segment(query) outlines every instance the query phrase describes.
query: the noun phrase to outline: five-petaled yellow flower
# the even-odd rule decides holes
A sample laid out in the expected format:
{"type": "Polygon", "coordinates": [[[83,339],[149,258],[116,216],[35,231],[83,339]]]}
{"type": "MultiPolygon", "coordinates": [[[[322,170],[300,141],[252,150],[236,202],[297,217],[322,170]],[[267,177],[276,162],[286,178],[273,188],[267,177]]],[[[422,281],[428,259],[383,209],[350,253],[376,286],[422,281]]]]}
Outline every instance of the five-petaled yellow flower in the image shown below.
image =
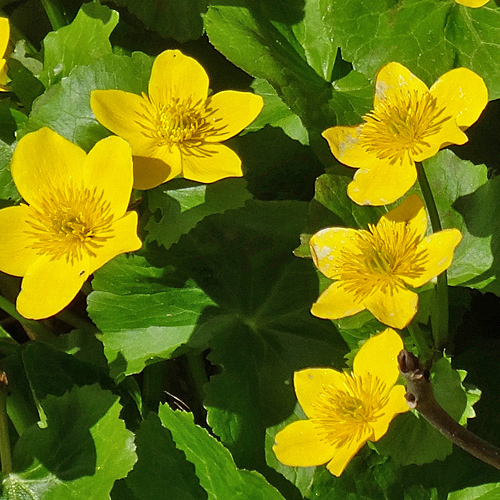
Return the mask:
{"type": "Polygon", "coordinates": [[[205,183],[210,183],[226,177],[242,176],[241,161],[235,153],[221,142],[237,134],[257,117],[263,106],[263,98],[248,92],[224,91],[208,97],[209,82],[207,74],[198,62],[176,50],[166,50],[155,59],[149,83],[148,94],[138,95],[118,90],[94,90],[91,95],[91,107],[98,121],[114,133],[126,139],[131,144],[134,163],[134,187],[138,189],[151,189],[181,174],[187,179],[205,183]]]}
{"type": "Polygon", "coordinates": [[[399,63],[391,62],[380,69],[376,77],[374,103],[373,110],[363,117],[364,123],[357,126],[337,126],[325,130],[322,135],[326,138],[335,157],[344,164],[358,169],[348,187],[348,196],[359,205],[384,205],[396,201],[410,189],[417,179],[415,162],[420,162],[435,155],[442,148],[451,144],[464,144],[468,139],[463,131],[477,120],[488,101],[487,89],[481,77],[466,68],[453,69],[439,78],[430,89],[407,69],[399,63]]]}
{"type": "Polygon", "coordinates": [[[304,369],[294,374],[294,385],[297,399],[309,420],[300,420],[289,425],[276,435],[273,449],[279,461],[286,465],[304,467],[321,465],[327,463],[328,470],[336,476],[340,476],[351,459],[367,441],[378,441],[387,431],[390,423],[395,415],[409,410],[404,396],[405,388],[400,385],[395,385],[399,375],[397,357],[403,346],[402,340],[393,329],[387,330],[371,338],[363,344],[354,360],[352,373],[341,372],[328,368],[304,369]]]}
{"type": "Polygon", "coordinates": [[[310,246],[314,263],[325,276],[336,281],[323,292],[311,309],[312,315],[327,319],[337,319],[352,315],[367,309],[380,321],[389,326],[401,329],[408,325],[417,311],[418,295],[406,287],[418,288],[447,269],[451,264],[454,250],[462,238],[459,229],[448,229],[426,236],[427,217],[423,202],[418,195],[412,195],[403,201],[400,205],[383,216],[376,225],[369,225],[368,231],[341,227],[332,227],[321,230],[310,239],[310,246]]]}
{"type": "Polygon", "coordinates": [[[121,138],[112,137],[99,141],[88,154],[47,127],[27,135],[20,140],[14,152],[11,165],[11,173],[18,190],[26,203],[0,210],[0,270],[11,275],[24,277],[16,305],[19,313],[28,318],[41,319],[56,314],[72,301],[89,275],[118,254],[139,249],[142,245],[137,235],[137,212],[126,212],[132,190],[133,174],[130,146],[121,138]]]}
{"type": "Polygon", "coordinates": [[[6,54],[8,47],[10,36],[10,27],[9,22],[7,18],[0,17],[0,53],[1,57],[0,62],[0,91],[7,91],[9,90],[7,86],[8,80],[7,74],[8,70],[6,54]]]}

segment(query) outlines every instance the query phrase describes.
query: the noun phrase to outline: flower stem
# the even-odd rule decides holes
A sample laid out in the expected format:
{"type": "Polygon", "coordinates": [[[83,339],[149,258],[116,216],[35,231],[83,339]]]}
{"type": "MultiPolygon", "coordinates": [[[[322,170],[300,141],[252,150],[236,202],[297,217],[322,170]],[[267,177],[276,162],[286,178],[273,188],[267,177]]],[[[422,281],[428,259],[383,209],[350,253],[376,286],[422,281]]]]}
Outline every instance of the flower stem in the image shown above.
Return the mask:
{"type": "Polygon", "coordinates": [[[90,334],[94,334],[98,331],[97,327],[92,323],[74,314],[70,310],[65,309],[58,313],[56,317],[60,320],[69,325],[77,329],[85,332],[90,334]]]}
{"type": "Polygon", "coordinates": [[[472,433],[453,419],[439,404],[434,397],[431,384],[429,380],[428,375],[417,358],[411,353],[403,349],[398,356],[399,369],[406,381],[407,387],[406,399],[409,407],[420,412],[428,421],[432,425],[446,437],[472,455],[486,463],[500,470],[500,449],[472,433]]]}
{"type": "Polygon", "coordinates": [[[67,25],[68,23],[65,14],[64,9],[59,0],[41,0],[41,3],[44,9],[51,24],[53,30],[55,31],[67,25]]]}
{"type": "Polygon", "coordinates": [[[53,332],[42,323],[34,320],[30,320],[25,318],[19,314],[12,303],[0,295],[0,309],[1,309],[21,323],[22,326],[29,332],[33,332],[38,340],[42,340],[54,338],[53,332]]]}
{"type": "Polygon", "coordinates": [[[8,425],[7,406],[7,397],[8,393],[7,384],[7,378],[5,372],[0,373],[0,454],[1,468],[3,475],[12,472],[12,462],[10,444],[8,425]]]}
{"type": "Polygon", "coordinates": [[[411,338],[418,350],[420,360],[421,360],[425,367],[429,361],[433,359],[433,351],[429,346],[426,340],[422,331],[416,322],[412,322],[407,328],[411,338]]]}
{"type": "MultiPolygon", "coordinates": [[[[436,299],[435,304],[431,311],[431,323],[435,349],[440,351],[447,345],[448,339],[448,331],[449,309],[448,296],[447,273],[445,271],[437,277],[436,294],[436,299]]],[[[442,228],[435,200],[423,166],[420,162],[416,164],[418,178],[429,216],[433,233],[443,230],[442,228]]]]}

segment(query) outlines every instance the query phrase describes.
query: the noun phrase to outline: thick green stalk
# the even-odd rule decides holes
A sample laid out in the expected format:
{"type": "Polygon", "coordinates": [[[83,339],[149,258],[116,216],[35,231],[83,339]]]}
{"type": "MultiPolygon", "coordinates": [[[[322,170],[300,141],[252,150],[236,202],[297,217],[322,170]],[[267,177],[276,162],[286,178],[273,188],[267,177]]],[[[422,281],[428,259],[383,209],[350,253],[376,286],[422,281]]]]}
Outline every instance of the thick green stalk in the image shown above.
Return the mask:
{"type": "MultiPolygon", "coordinates": [[[[449,312],[447,276],[446,271],[437,277],[436,296],[436,300],[431,311],[431,323],[435,349],[440,351],[448,344],[448,328],[449,312]]],[[[417,163],[416,165],[419,182],[430,219],[433,233],[443,230],[441,224],[436,204],[422,163],[417,163]]]]}
{"type": "Polygon", "coordinates": [[[57,0],[41,0],[41,3],[48,17],[51,24],[53,30],[55,31],[67,25],[68,24],[62,4],[57,0]]]}
{"type": "Polygon", "coordinates": [[[7,377],[3,371],[0,375],[0,454],[1,468],[3,475],[12,472],[12,462],[10,444],[8,425],[7,406],[7,397],[8,393],[7,384],[7,377]]]}
{"type": "Polygon", "coordinates": [[[423,365],[427,367],[427,365],[433,357],[433,352],[426,340],[422,331],[416,322],[412,322],[407,328],[411,338],[413,342],[418,349],[419,357],[423,365]]]}
{"type": "Polygon", "coordinates": [[[67,309],[58,313],[56,317],[68,325],[72,326],[76,329],[83,331],[90,334],[94,334],[98,331],[97,327],[92,323],[74,314],[67,309]]]}

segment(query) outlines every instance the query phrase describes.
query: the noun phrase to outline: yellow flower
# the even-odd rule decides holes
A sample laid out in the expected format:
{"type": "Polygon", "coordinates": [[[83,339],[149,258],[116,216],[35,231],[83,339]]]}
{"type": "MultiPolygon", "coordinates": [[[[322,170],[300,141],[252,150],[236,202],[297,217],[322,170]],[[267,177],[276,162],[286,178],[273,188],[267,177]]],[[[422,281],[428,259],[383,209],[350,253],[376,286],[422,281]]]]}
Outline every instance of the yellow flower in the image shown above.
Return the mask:
{"type": "Polygon", "coordinates": [[[376,225],[369,225],[368,231],[341,227],[325,228],[314,235],[310,241],[311,252],[315,264],[324,275],[336,281],[323,292],[311,309],[312,315],[327,319],[337,319],[352,315],[367,309],[380,321],[389,326],[401,329],[408,325],[417,311],[418,295],[405,287],[418,288],[447,269],[451,264],[454,250],[462,238],[459,229],[447,229],[426,237],[427,217],[423,202],[418,195],[412,195],[403,201],[400,205],[383,216],[376,225]]]}
{"type": "Polygon", "coordinates": [[[457,3],[468,7],[474,8],[478,8],[483,6],[491,0],[456,0],[457,3]]]}
{"type": "Polygon", "coordinates": [[[132,163],[130,147],[123,139],[112,137],[102,140],[87,154],[79,147],[46,127],[38,131],[27,135],[20,140],[14,152],[11,165],[12,176],[19,192],[27,204],[0,209],[0,270],[11,275],[24,277],[16,306],[21,315],[33,319],[42,319],[57,313],[72,301],[89,275],[118,254],[139,249],[142,243],[137,236],[137,213],[126,212],[132,189],[132,163]]]}
{"type": "Polygon", "coordinates": [[[206,72],[198,62],[176,50],[166,50],[155,59],[149,83],[149,95],[138,95],[118,90],[94,90],[91,95],[91,107],[98,121],[114,133],[126,139],[131,146],[134,159],[134,187],[138,189],[151,189],[181,174],[187,179],[205,183],[210,183],[226,177],[242,176],[241,161],[234,151],[219,143],[237,134],[254,120],[262,109],[263,101],[261,97],[248,92],[224,91],[208,97],[209,80],[206,72]]]}
{"type": "Polygon", "coordinates": [[[466,68],[453,69],[439,78],[429,90],[425,84],[399,63],[391,62],[381,68],[376,75],[374,109],[363,117],[364,123],[357,126],[337,126],[325,130],[322,135],[328,142],[334,156],[343,163],[358,170],[348,188],[348,196],[359,205],[380,205],[392,203],[401,197],[410,189],[417,179],[415,164],[433,156],[442,148],[451,144],[464,144],[468,139],[463,131],[477,120],[488,101],[487,89],[482,78],[466,68]]]}
{"type": "Polygon", "coordinates": [[[403,347],[403,341],[393,329],[387,329],[364,343],[354,360],[352,373],[341,372],[328,368],[304,369],[294,374],[294,385],[297,399],[309,420],[300,420],[289,425],[276,435],[273,449],[279,461],[286,465],[303,467],[316,466],[328,463],[327,469],[336,476],[340,476],[351,459],[367,441],[378,441],[387,431],[390,423],[395,415],[410,410],[404,397],[405,389],[402,385],[395,385],[399,375],[397,356],[403,347]]]}
{"type": "Polygon", "coordinates": [[[8,82],[8,78],[7,74],[8,70],[6,56],[7,51],[10,37],[10,29],[9,22],[7,18],[0,17],[0,53],[2,57],[0,60],[0,91],[9,91],[8,87],[6,86],[8,82]]]}

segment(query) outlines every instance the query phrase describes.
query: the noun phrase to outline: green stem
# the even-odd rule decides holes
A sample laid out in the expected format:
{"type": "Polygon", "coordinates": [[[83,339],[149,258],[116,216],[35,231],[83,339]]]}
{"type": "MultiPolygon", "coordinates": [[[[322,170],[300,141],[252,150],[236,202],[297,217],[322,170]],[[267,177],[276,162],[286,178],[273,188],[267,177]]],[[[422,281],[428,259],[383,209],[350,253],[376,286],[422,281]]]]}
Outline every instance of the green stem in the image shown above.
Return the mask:
{"type": "Polygon", "coordinates": [[[48,17],[51,24],[53,30],[55,31],[67,25],[68,23],[65,14],[64,10],[61,4],[58,0],[41,0],[41,3],[48,17]]]}
{"type": "Polygon", "coordinates": [[[14,304],[13,304],[2,296],[0,294],[0,309],[1,309],[21,323],[26,329],[34,333],[39,340],[44,340],[54,338],[53,332],[42,323],[37,321],[27,319],[20,315],[15,308],[14,304]]]}
{"type": "Polygon", "coordinates": [[[143,371],[142,399],[143,409],[143,416],[145,411],[150,410],[156,412],[159,404],[162,399],[165,379],[165,362],[158,362],[153,364],[146,366],[143,371]]]}
{"type": "Polygon", "coordinates": [[[7,406],[7,399],[8,391],[6,383],[8,382],[4,372],[0,377],[0,458],[2,471],[3,475],[12,472],[12,462],[10,444],[8,425],[7,406]]]}
{"type": "Polygon", "coordinates": [[[411,338],[418,350],[419,358],[424,366],[427,366],[427,364],[433,357],[433,352],[426,340],[422,331],[416,322],[412,322],[407,328],[411,338]]]}
{"type": "MultiPolygon", "coordinates": [[[[447,276],[446,271],[437,277],[436,294],[436,300],[431,311],[431,323],[435,349],[440,351],[448,344],[448,328],[449,312],[447,276]]],[[[433,233],[443,230],[442,228],[436,204],[422,163],[416,163],[418,178],[429,216],[433,233]]]]}
{"type": "Polygon", "coordinates": [[[56,318],[73,327],[77,329],[85,332],[90,334],[94,334],[98,331],[97,327],[92,323],[74,314],[68,310],[64,310],[56,315],[56,318]]]}

